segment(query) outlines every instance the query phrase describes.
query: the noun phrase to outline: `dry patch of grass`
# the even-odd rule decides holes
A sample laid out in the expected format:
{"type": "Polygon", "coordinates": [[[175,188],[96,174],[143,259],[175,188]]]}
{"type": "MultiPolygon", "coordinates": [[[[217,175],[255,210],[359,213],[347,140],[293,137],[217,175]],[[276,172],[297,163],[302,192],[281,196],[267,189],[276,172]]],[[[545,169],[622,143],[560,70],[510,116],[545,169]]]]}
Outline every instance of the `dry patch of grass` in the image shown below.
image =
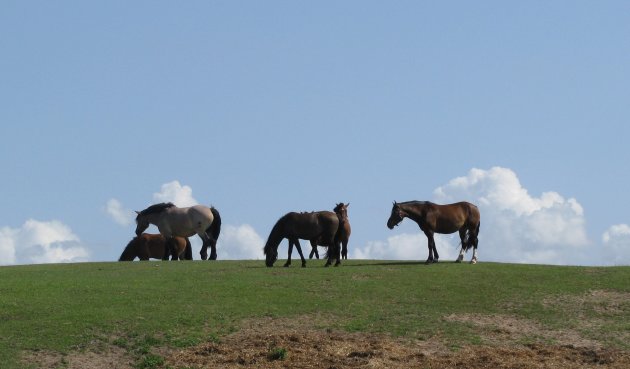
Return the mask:
{"type": "MultiPolygon", "coordinates": [[[[292,319],[282,318],[266,318],[246,320],[239,331],[220,338],[191,347],[177,350],[157,347],[152,350],[166,359],[155,368],[191,369],[212,368],[327,368],[331,369],[404,367],[409,368],[431,368],[435,369],[463,367],[472,369],[491,368],[630,368],[630,351],[606,349],[595,342],[580,337],[577,333],[555,332],[547,330],[535,323],[507,316],[468,315],[444,317],[447,321],[465,322],[479,327],[483,340],[482,345],[468,345],[454,351],[447,346],[448,342],[436,337],[425,341],[397,338],[386,334],[354,333],[316,328],[322,324],[321,317],[305,316],[292,319]],[[524,344],[520,343],[525,336],[542,338],[540,342],[524,344]],[[554,344],[544,343],[547,339],[555,340],[554,344]]],[[[133,360],[124,349],[114,346],[96,351],[87,350],[62,356],[51,352],[35,352],[28,355],[26,362],[39,368],[96,369],[134,369],[133,360]]]]}
{"type": "Polygon", "coordinates": [[[102,350],[94,351],[90,350],[75,352],[65,355],[58,353],[47,351],[38,351],[25,354],[22,362],[26,365],[41,369],[55,369],[59,368],[68,369],[130,369],[133,359],[127,354],[126,350],[116,346],[112,346],[102,350]]]}

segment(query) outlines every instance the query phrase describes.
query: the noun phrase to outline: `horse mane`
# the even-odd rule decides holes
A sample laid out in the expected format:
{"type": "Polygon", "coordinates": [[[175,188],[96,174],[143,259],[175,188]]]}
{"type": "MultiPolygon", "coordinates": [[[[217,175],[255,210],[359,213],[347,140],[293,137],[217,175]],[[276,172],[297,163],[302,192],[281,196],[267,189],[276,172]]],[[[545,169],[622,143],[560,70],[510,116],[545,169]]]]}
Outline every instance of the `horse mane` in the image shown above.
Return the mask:
{"type": "Polygon", "coordinates": [[[271,231],[264,247],[264,255],[267,255],[277,249],[284,236],[282,233],[282,228],[288,214],[279,219],[274,226],[271,231]]]}
{"type": "Polygon", "coordinates": [[[145,209],[139,212],[136,218],[137,221],[140,216],[143,216],[151,214],[157,214],[167,209],[175,206],[173,203],[169,202],[167,203],[160,203],[152,205],[145,209]]]}

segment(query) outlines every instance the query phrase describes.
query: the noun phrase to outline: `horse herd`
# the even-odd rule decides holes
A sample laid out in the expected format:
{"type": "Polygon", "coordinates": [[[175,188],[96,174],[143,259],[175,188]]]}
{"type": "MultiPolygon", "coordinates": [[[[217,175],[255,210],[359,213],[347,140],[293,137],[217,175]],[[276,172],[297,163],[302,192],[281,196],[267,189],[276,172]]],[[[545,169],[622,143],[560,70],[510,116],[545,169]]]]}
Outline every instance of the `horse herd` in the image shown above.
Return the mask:
{"type": "MultiPolygon", "coordinates": [[[[216,246],[221,227],[221,216],[216,208],[199,205],[180,208],[171,203],[158,203],[136,213],[136,236],[128,244],[121,255],[119,261],[146,260],[153,258],[165,260],[192,260],[192,250],[188,238],[196,234],[203,242],[200,253],[202,261],[208,259],[207,247],[211,247],[210,260],[217,260],[216,246]],[[161,234],[151,234],[143,233],[152,224],[156,226],[161,234]]],[[[339,265],[342,259],[347,259],[347,246],[351,231],[347,210],[349,204],[337,203],[333,211],[301,212],[290,212],[281,217],[272,228],[264,248],[265,262],[267,267],[272,267],[278,257],[278,248],[283,239],[289,239],[288,258],[284,266],[290,266],[293,247],[296,247],[301,259],[302,268],[307,265],[299,240],[309,240],[311,247],[309,258],[319,257],[317,246],[328,247],[326,266],[339,265]]],[[[400,203],[394,202],[387,225],[390,230],[400,224],[405,217],[416,222],[428,239],[428,254],[427,264],[438,262],[439,256],[434,239],[434,233],[447,234],[459,232],[461,247],[457,262],[462,262],[465,252],[472,248],[474,253],[470,263],[477,263],[477,249],[480,224],[480,213],[476,206],[467,202],[440,205],[425,201],[409,201],[400,203]]]]}

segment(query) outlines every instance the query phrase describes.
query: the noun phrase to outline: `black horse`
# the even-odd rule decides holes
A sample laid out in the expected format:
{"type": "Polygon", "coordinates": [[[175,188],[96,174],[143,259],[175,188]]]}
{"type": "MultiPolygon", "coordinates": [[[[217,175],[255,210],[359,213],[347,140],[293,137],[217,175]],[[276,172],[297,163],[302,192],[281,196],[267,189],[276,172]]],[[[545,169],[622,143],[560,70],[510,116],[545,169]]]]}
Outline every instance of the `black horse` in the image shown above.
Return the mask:
{"type": "Polygon", "coordinates": [[[459,231],[461,242],[461,250],[456,262],[461,262],[465,252],[472,247],[473,249],[473,255],[471,263],[477,263],[477,253],[478,237],[480,226],[480,212],[476,206],[467,202],[460,202],[452,204],[440,205],[425,201],[409,201],[400,203],[394,202],[390,216],[387,222],[388,229],[392,229],[396,226],[406,217],[414,220],[425,234],[428,239],[428,243],[429,255],[426,263],[434,263],[438,262],[439,256],[435,244],[434,237],[434,233],[448,234],[459,231]]]}
{"type": "Polygon", "coordinates": [[[340,265],[340,253],[338,245],[335,238],[339,225],[339,220],[337,216],[334,212],[326,211],[320,211],[316,212],[305,212],[301,213],[293,212],[288,213],[279,219],[272,229],[264,248],[264,253],[266,256],[266,266],[271,268],[278,258],[278,246],[285,237],[289,240],[288,259],[284,266],[287,267],[291,265],[291,257],[293,246],[296,246],[302,262],[302,267],[306,267],[306,262],[298,239],[312,240],[317,244],[329,247],[327,255],[328,260],[324,266],[330,266],[336,258],[335,266],[340,265]]]}

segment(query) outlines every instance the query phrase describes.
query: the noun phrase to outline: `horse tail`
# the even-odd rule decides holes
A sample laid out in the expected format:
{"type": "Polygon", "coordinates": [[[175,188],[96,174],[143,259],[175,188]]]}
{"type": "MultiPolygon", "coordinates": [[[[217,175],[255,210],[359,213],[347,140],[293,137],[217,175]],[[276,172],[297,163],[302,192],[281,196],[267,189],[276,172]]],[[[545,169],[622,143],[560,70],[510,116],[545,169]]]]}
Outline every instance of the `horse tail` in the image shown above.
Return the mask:
{"type": "Polygon", "coordinates": [[[184,259],[187,260],[193,260],[191,243],[190,242],[188,238],[184,238],[186,239],[186,245],[184,253],[184,259]]]}
{"type": "Polygon", "coordinates": [[[125,248],[121,255],[119,259],[119,261],[133,261],[136,256],[135,249],[135,242],[137,241],[137,237],[134,237],[128,244],[125,248]]]}
{"type": "Polygon", "coordinates": [[[473,232],[471,229],[467,229],[462,244],[464,251],[467,251],[472,247],[477,244],[477,239],[480,229],[480,220],[477,224],[473,232]]]}
{"type": "Polygon", "coordinates": [[[215,244],[219,237],[221,229],[221,217],[217,209],[213,207],[210,207],[211,211],[213,215],[213,221],[209,227],[207,228],[206,233],[212,237],[215,243],[215,244]]]}
{"type": "Polygon", "coordinates": [[[278,246],[284,237],[283,233],[283,229],[285,217],[281,217],[276,223],[272,229],[270,233],[266,243],[264,247],[264,255],[270,255],[277,251],[278,246]]]}

